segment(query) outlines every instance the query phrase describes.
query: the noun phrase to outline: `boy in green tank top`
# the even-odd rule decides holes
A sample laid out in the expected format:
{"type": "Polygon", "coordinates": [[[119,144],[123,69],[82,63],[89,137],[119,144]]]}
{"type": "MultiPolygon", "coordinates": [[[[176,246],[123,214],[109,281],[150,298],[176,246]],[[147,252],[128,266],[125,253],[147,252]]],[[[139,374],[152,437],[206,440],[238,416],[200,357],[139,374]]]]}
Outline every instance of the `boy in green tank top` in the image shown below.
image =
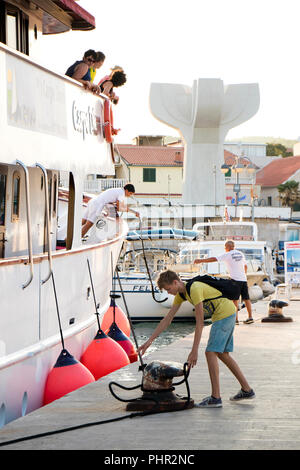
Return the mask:
{"type": "Polygon", "coordinates": [[[187,361],[189,367],[193,367],[197,364],[198,356],[198,350],[204,325],[203,301],[210,302],[213,311],[212,318],[212,324],[208,341],[205,353],[211,382],[211,396],[204,398],[200,403],[194,406],[203,408],[212,407],[222,407],[222,403],[220,391],[219,372],[219,368],[218,359],[222,361],[229,369],[237,379],[241,386],[241,390],[229,399],[233,401],[254,398],[255,394],[243,374],[238,365],[229,353],[233,351],[233,334],[235,323],[236,310],[233,301],[223,297],[215,300],[215,297],[222,295],[220,291],[202,282],[197,281],[192,284],[189,296],[186,290],[185,284],[178,276],[175,272],[169,270],[160,274],[157,283],[160,290],[166,290],[169,294],[174,295],[174,302],[166,317],[162,319],[150,337],[138,350],[143,355],[155,338],[170,325],[176,313],[185,299],[191,303],[195,308],[195,318],[196,322],[193,345],[187,361]]]}

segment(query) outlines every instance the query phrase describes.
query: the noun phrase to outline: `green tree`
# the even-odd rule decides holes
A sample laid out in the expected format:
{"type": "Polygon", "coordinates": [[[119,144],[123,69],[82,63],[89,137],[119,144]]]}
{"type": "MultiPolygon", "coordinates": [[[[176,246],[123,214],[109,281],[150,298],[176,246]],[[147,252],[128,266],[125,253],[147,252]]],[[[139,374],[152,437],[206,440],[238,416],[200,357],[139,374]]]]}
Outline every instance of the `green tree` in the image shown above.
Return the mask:
{"type": "Polygon", "coordinates": [[[283,145],[279,143],[267,143],[266,154],[268,156],[277,156],[282,155],[283,158],[287,157],[292,156],[292,152],[288,152],[286,147],[283,145]]]}

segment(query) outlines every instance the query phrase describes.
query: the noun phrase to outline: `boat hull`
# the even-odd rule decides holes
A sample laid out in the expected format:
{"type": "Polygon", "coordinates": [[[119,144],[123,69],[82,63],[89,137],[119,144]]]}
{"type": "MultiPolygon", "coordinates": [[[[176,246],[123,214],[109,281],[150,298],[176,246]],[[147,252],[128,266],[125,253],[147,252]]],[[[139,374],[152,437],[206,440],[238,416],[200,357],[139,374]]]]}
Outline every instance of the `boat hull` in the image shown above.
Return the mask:
{"type": "MultiPolygon", "coordinates": [[[[154,293],[152,293],[151,283],[145,274],[136,274],[128,275],[120,274],[120,280],[126,304],[125,306],[122,296],[122,293],[118,283],[115,283],[115,293],[121,297],[117,300],[117,304],[126,312],[126,305],[132,321],[133,322],[148,322],[159,321],[166,316],[171,305],[169,297],[166,293],[159,290],[155,284],[155,281],[152,281],[154,293]]],[[[175,316],[173,321],[195,321],[194,315],[192,309],[188,308],[181,308],[179,312],[175,316]]]]}
{"type": "Polygon", "coordinates": [[[4,296],[0,301],[0,327],[2,331],[0,345],[0,427],[42,406],[45,382],[63,347],[58,320],[59,313],[65,349],[78,360],[97,333],[98,325],[87,262],[89,260],[98,308],[100,323],[102,317],[110,305],[111,273],[110,264],[113,257],[115,267],[126,231],[113,238],[94,245],[85,246],[69,251],[63,250],[53,253],[53,275],[58,301],[58,312],[56,306],[52,278],[41,284],[49,269],[47,256],[42,255],[34,258],[33,280],[29,287],[23,290],[22,285],[28,273],[28,266],[18,260],[3,260],[0,264],[0,278],[3,289],[8,292],[16,292],[8,303],[4,296]]]}

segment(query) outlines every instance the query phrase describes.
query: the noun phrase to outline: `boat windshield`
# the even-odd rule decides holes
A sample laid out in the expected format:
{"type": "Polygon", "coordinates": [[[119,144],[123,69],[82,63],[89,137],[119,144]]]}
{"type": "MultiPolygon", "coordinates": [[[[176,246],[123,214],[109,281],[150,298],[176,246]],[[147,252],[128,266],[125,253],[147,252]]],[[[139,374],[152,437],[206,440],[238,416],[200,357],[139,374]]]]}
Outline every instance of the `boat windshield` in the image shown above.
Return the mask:
{"type": "Polygon", "coordinates": [[[179,262],[183,264],[192,264],[196,258],[200,258],[209,257],[210,251],[209,249],[184,249],[180,252],[179,257],[179,262]]]}
{"type": "Polygon", "coordinates": [[[253,260],[263,262],[263,253],[261,249],[247,248],[240,248],[239,246],[238,250],[242,252],[243,252],[244,256],[245,256],[246,260],[253,260]]]}
{"type": "Polygon", "coordinates": [[[253,227],[250,225],[236,224],[238,225],[228,224],[212,224],[197,228],[198,232],[198,239],[208,241],[225,241],[231,239],[238,241],[250,241],[254,240],[253,227]]]}

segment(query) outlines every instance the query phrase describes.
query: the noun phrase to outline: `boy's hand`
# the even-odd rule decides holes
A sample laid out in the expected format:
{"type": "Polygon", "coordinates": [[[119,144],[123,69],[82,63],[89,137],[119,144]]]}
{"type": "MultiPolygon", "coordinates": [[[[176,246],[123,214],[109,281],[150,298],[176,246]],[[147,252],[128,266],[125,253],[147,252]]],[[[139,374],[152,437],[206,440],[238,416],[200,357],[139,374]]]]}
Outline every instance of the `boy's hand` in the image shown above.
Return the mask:
{"type": "Polygon", "coordinates": [[[148,340],[145,343],[138,348],[137,352],[141,354],[142,356],[145,353],[148,348],[148,347],[153,343],[148,340]]]}
{"type": "Polygon", "coordinates": [[[198,356],[198,351],[195,352],[192,350],[189,355],[187,361],[189,367],[193,367],[197,364],[198,356]]]}

